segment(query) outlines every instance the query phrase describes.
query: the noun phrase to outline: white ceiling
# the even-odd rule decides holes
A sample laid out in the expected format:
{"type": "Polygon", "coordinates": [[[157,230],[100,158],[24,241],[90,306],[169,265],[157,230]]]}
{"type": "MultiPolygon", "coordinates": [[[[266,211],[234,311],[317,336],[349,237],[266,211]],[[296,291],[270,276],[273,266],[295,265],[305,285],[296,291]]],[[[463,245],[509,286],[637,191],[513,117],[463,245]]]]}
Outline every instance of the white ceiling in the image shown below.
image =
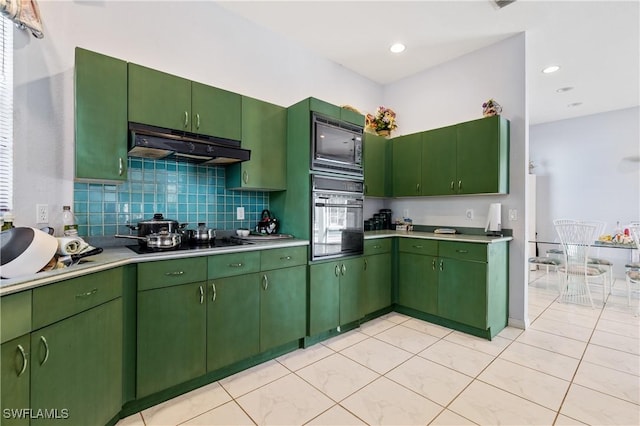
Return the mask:
{"type": "Polygon", "coordinates": [[[616,1],[559,1],[519,0],[503,8],[498,8],[492,0],[398,1],[357,0],[353,1],[222,1],[220,5],[256,24],[297,42],[320,55],[380,84],[388,84],[522,32],[527,31],[527,76],[531,125],[630,107],[639,105],[640,91],[640,0],[616,1]],[[387,49],[395,41],[401,41],[408,47],[403,54],[391,54],[387,49]],[[562,68],[557,73],[546,75],[540,71],[549,64],[559,64],[562,68]],[[570,91],[558,94],[555,90],[568,86],[575,87],[570,91]],[[573,108],[567,105],[577,102],[583,103],[573,108]]]}

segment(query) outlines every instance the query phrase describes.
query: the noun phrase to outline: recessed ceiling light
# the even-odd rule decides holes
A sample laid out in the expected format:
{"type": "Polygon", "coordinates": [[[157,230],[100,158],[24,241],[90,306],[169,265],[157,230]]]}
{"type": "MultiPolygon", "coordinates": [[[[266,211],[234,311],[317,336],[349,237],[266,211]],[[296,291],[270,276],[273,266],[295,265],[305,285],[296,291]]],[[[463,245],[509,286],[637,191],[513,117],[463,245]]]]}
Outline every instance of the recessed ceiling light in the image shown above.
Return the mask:
{"type": "Polygon", "coordinates": [[[556,65],[552,65],[543,69],[542,72],[546,74],[553,73],[559,70],[560,68],[560,66],[556,65]]]}
{"type": "Polygon", "coordinates": [[[563,87],[556,90],[557,93],[562,93],[570,91],[574,89],[574,87],[568,86],[567,87],[563,87]]]}
{"type": "Polygon", "coordinates": [[[576,107],[582,105],[582,102],[573,102],[575,103],[571,103],[566,106],[568,107],[576,107]]]}
{"type": "Polygon", "coordinates": [[[404,51],[406,47],[405,46],[404,44],[400,43],[395,43],[389,47],[390,51],[394,53],[400,53],[404,51]]]}

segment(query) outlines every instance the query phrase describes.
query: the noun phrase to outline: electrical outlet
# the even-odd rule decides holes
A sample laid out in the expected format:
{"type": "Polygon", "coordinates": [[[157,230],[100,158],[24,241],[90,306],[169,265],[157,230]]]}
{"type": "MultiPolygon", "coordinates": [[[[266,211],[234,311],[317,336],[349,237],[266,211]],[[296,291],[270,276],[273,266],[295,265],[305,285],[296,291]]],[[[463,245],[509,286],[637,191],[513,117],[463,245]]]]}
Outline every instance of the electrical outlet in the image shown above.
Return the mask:
{"type": "Polygon", "coordinates": [[[45,224],[49,222],[48,211],[48,205],[46,204],[37,204],[36,209],[36,223],[41,224],[45,224]]]}
{"type": "Polygon", "coordinates": [[[244,207],[237,207],[236,212],[237,220],[244,220],[245,218],[245,212],[244,207]]]}
{"type": "Polygon", "coordinates": [[[509,220],[512,221],[517,221],[518,216],[517,211],[517,209],[509,209],[509,220]]]}
{"type": "Polygon", "coordinates": [[[474,218],[474,210],[472,209],[467,209],[466,212],[466,218],[469,220],[473,220],[474,218]]]}

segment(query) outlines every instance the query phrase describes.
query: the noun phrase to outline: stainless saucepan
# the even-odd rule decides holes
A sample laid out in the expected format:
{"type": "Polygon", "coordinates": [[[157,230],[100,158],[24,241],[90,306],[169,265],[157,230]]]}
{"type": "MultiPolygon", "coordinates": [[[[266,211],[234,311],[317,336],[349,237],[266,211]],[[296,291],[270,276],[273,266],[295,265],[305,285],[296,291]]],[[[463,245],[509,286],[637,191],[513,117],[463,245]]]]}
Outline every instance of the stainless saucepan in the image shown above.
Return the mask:
{"type": "Polygon", "coordinates": [[[182,241],[181,235],[177,233],[171,233],[165,230],[159,231],[161,232],[149,234],[143,237],[130,235],[115,235],[116,238],[122,238],[135,239],[144,243],[148,248],[155,249],[169,249],[174,248],[180,245],[182,241]]]}

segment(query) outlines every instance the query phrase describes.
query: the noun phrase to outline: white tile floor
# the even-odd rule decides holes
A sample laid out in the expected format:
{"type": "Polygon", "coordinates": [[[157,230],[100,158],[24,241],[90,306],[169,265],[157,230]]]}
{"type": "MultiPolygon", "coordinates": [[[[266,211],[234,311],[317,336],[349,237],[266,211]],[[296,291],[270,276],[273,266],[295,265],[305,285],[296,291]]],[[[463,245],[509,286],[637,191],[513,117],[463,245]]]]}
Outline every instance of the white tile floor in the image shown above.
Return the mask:
{"type": "Polygon", "coordinates": [[[600,300],[597,309],[558,303],[552,277],[536,276],[529,285],[529,308],[531,327],[526,331],[508,327],[490,342],[402,315],[394,312],[365,324],[358,329],[306,349],[299,350],[181,396],[122,420],[117,425],[304,425],[354,425],[371,424],[402,425],[464,425],[468,424],[535,425],[640,425],[640,318],[634,315],[638,307],[629,308],[622,294],[623,282],[617,281],[604,309],[600,300]]]}

